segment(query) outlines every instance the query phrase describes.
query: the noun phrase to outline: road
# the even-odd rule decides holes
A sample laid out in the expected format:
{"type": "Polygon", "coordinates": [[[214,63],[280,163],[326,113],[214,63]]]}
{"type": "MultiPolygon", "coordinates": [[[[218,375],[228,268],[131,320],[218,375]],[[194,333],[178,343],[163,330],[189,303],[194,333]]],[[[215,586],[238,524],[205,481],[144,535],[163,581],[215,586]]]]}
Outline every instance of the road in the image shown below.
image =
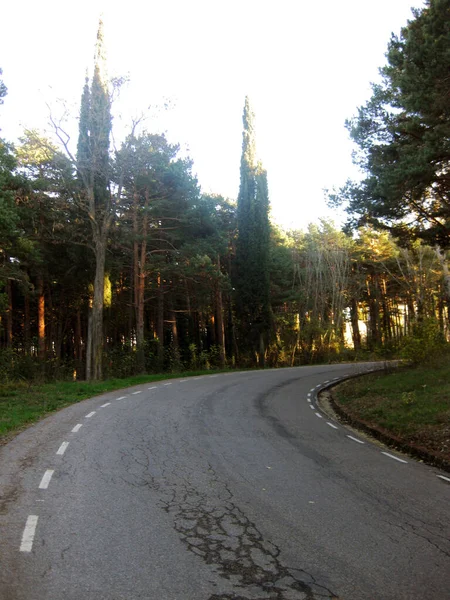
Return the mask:
{"type": "Polygon", "coordinates": [[[450,600],[450,476],[371,442],[320,412],[315,395],[325,382],[370,368],[371,364],[323,366],[224,374],[141,385],[87,400],[59,412],[25,431],[0,450],[0,599],[5,600],[319,600],[450,600]]]}

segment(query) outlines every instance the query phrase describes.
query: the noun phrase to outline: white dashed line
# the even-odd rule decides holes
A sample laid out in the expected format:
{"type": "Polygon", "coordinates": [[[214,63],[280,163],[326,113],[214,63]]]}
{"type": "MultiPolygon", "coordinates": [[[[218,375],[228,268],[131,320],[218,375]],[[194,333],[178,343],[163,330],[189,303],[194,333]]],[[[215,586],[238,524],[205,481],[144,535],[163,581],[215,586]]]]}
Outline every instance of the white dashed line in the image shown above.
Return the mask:
{"type": "Polygon", "coordinates": [[[211,375],[208,377],[213,378],[218,377],[218,374],[214,374],[216,375],[211,375]]]}
{"type": "Polygon", "coordinates": [[[117,400],[121,400],[126,398],[128,396],[124,396],[117,398],[117,400]]]}
{"type": "Polygon", "coordinates": [[[136,395],[142,393],[142,391],[135,391],[137,392],[133,392],[132,395],[136,395]]]}
{"type": "Polygon", "coordinates": [[[347,436],[348,438],[358,443],[363,444],[364,444],[364,442],[352,436],[348,435],[347,436]]]}
{"type": "Polygon", "coordinates": [[[153,387],[149,387],[148,390],[158,389],[157,388],[157,386],[151,386],[153,387]]]}
{"type": "Polygon", "coordinates": [[[315,407],[311,404],[310,403],[310,408],[314,410],[315,410],[315,407]]]}
{"type": "Polygon", "coordinates": [[[315,415],[320,418],[323,418],[321,414],[317,412],[316,411],[315,415]]]}
{"type": "Polygon", "coordinates": [[[91,412],[84,417],[86,418],[90,418],[96,414],[96,411],[93,411],[91,412]]]}
{"type": "Polygon", "coordinates": [[[308,403],[311,403],[311,399],[309,398],[307,399],[308,403]]]}
{"type": "Polygon", "coordinates": [[[106,403],[102,405],[101,404],[101,408],[103,408],[108,406],[112,403],[109,402],[107,403],[106,403]]]}
{"type": "Polygon", "coordinates": [[[42,478],[42,479],[39,485],[39,489],[47,489],[54,472],[54,470],[47,470],[42,478]]]}
{"type": "Polygon", "coordinates": [[[310,390],[311,393],[315,391],[315,388],[313,388],[311,389],[310,390]]]}
{"type": "Polygon", "coordinates": [[[179,381],[180,383],[188,381],[186,380],[188,379],[184,379],[179,381]]]}
{"type": "Polygon", "coordinates": [[[20,549],[21,552],[31,552],[38,520],[38,516],[34,515],[29,515],[27,519],[21,542],[20,549]]]}
{"type": "Polygon", "coordinates": [[[326,384],[330,382],[330,380],[327,380],[323,383],[326,384]]]}
{"type": "Polygon", "coordinates": [[[59,448],[56,453],[58,455],[63,455],[65,452],[69,444],[69,442],[63,442],[59,448]]]}
{"type": "Polygon", "coordinates": [[[446,476],[437,475],[437,477],[444,480],[448,482],[450,482],[450,478],[444,477],[446,476]]]}
{"type": "Polygon", "coordinates": [[[333,424],[329,422],[327,422],[327,425],[337,430],[339,428],[333,424]]]}
{"type": "Polygon", "coordinates": [[[380,452],[384,455],[389,457],[397,461],[402,463],[407,464],[407,461],[404,460],[396,456],[386,452],[380,452]]]}
{"type": "Polygon", "coordinates": [[[315,389],[316,389],[320,388],[322,384],[318,384],[320,385],[317,385],[315,389]]]}
{"type": "Polygon", "coordinates": [[[78,424],[70,431],[74,433],[75,433],[79,431],[81,429],[82,425],[83,424],[78,424]]]}
{"type": "Polygon", "coordinates": [[[309,393],[308,392],[307,397],[311,397],[311,393],[309,393]]]}
{"type": "Polygon", "coordinates": [[[172,384],[172,382],[167,383],[163,384],[165,386],[173,385],[172,384]]]}

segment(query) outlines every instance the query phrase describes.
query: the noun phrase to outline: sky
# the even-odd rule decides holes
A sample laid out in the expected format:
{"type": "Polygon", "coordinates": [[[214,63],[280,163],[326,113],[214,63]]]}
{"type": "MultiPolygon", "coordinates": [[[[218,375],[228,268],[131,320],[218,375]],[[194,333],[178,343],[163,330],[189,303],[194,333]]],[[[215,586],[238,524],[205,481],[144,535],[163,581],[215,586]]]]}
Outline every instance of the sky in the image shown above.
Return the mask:
{"type": "Polygon", "coordinates": [[[9,92],[0,111],[1,136],[14,142],[25,128],[48,129],[49,110],[55,118],[67,112],[67,127],[76,148],[77,118],[86,69],[92,71],[96,35],[100,14],[103,18],[109,75],[129,78],[114,108],[115,137],[118,143],[136,116],[147,115],[143,125],[151,133],[165,132],[170,142],[180,143],[182,155],[190,155],[202,190],[235,199],[238,195],[244,98],[248,95],[255,114],[257,153],[267,171],[273,220],[288,228],[302,229],[321,218],[332,218],[339,224],[343,215],[326,207],[324,190],[340,186],[359,175],[350,158],[353,147],[344,124],[371,95],[370,83],[379,80],[378,68],[385,64],[385,53],[392,32],[397,34],[412,16],[411,7],[423,8],[423,0],[270,0],[176,0],[109,2],[102,0],[82,0],[72,3],[50,0],[5,2],[0,10],[0,67],[9,92]]]}

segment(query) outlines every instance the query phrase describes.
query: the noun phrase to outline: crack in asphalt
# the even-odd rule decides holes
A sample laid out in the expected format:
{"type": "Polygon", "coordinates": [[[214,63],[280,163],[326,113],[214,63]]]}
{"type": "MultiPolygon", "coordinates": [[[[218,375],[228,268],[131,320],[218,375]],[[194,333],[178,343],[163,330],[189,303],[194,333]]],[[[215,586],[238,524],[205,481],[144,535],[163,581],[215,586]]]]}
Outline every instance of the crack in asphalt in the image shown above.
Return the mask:
{"type": "Polygon", "coordinates": [[[227,483],[221,480],[215,471],[198,450],[192,447],[184,437],[178,437],[176,447],[169,444],[167,438],[157,440],[158,434],[153,429],[151,444],[159,455],[164,447],[164,457],[155,457],[149,447],[149,427],[141,432],[142,442],[128,451],[121,449],[121,460],[127,471],[121,478],[129,484],[141,488],[146,486],[157,493],[157,503],[171,518],[174,529],[187,550],[202,560],[218,575],[229,583],[224,593],[212,594],[207,600],[317,600],[321,599],[338,600],[338,596],[324,586],[319,584],[313,576],[302,569],[287,566],[282,562],[280,548],[270,541],[266,540],[258,527],[237,504],[227,483]],[[233,592],[229,592],[230,584],[233,592]]]}

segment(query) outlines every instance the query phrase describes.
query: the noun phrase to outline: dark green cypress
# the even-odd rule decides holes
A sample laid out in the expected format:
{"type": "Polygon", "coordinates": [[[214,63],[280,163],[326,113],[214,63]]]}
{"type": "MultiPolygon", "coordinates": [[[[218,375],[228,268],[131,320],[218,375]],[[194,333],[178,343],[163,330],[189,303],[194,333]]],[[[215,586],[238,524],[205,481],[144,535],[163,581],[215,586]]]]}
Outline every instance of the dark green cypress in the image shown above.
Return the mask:
{"type": "Polygon", "coordinates": [[[269,239],[270,235],[269,212],[269,201],[267,175],[261,164],[256,162],[255,134],[253,121],[254,117],[247,97],[245,101],[243,120],[243,142],[240,175],[240,185],[237,210],[238,234],[236,249],[236,274],[235,278],[236,300],[236,309],[238,320],[240,353],[252,362],[257,358],[259,365],[264,366],[265,349],[270,338],[271,320],[269,267],[269,239]]]}

